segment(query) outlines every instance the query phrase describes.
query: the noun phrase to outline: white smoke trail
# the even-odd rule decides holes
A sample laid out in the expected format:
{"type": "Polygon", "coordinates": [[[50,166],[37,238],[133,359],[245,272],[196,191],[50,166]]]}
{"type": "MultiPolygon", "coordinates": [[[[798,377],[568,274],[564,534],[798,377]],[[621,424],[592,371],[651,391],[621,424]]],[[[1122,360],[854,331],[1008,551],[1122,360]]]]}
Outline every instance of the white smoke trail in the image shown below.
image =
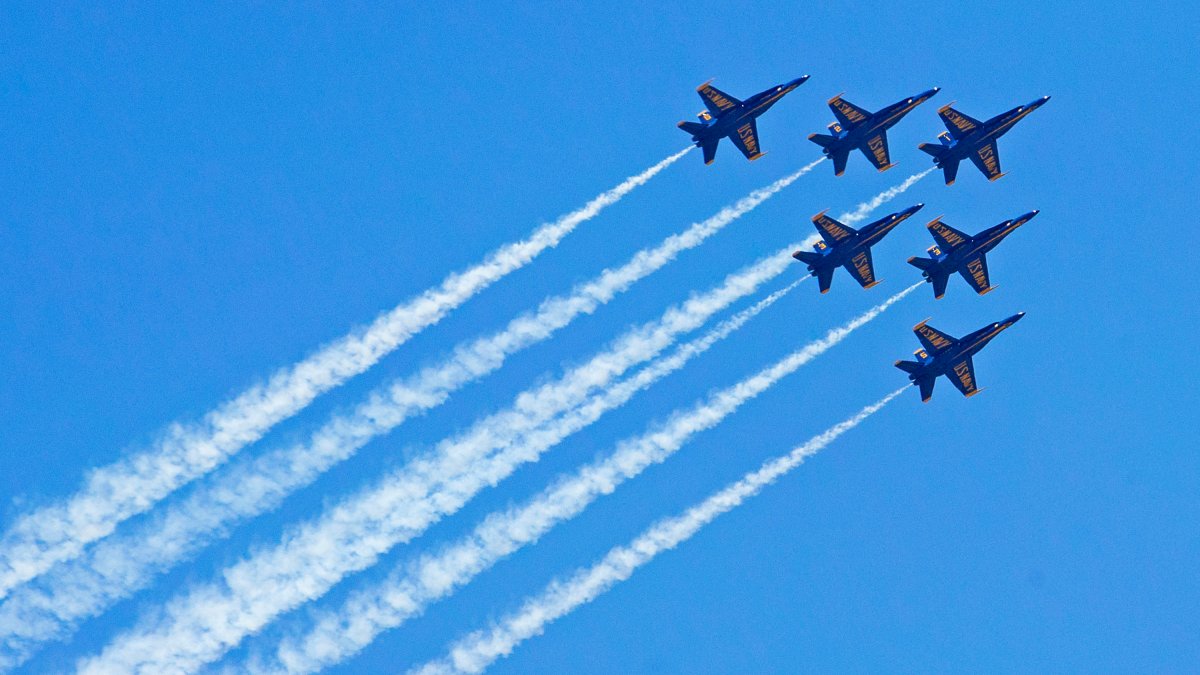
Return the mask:
{"type": "Polygon", "coordinates": [[[263,384],[255,386],[205,415],[199,423],[172,425],[151,448],[107,466],[90,471],[81,490],[59,503],[51,504],[19,517],[0,539],[0,599],[16,586],[48,570],[54,563],[78,556],[85,545],[110,534],[120,522],[144,511],[182,485],[212,470],[245,446],[258,440],[274,425],[298,413],[319,395],[362,373],[421,330],[441,320],[449,312],[496,281],[529,263],[544,250],[556,246],[566,235],[691,151],[690,146],[591,200],[587,205],[537,229],[529,238],[501,247],[475,266],[447,277],[441,284],[381,315],[368,327],[340,338],[300,362],[275,373],[263,384]]]}
{"type": "Polygon", "coordinates": [[[885,191],[867,201],[861,203],[852,211],[841,214],[837,220],[847,225],[853,225],[867,218],[875,209],[893,199],[904,192],[917,182],[935,170],[935,166],[924,171],[913,175],[900,184],[885,191]]]}
{"type": "MultiPolygon", "coordinates": [[[[451,478],[458,477],[493,450],[513,443],[522,435],[559,413],[582,402],[590,390],[604,386],[636,364],[653,358],[682,334],[700,326],[718,312],[786,270],[793,263],[786,248],[727,277],[722,284],[665,311],[659,319],[630,329],[607,348],[555,381],[524,391],[509,409],[482,418],[467,431],[441,442],[427,457],[418,457],[365,491],[344,500],[318,520],[290,530],[280,546],[241,563],[232,572],[259,594],[246,610],[236,610],[239,625],[262,624],[291,605],[318,597],[344,574],[363,568],[387,549],[410,538],[475,494],[456,491],[459,501],[433,491],[451,478]],[[317,579],[308,578],[318,569],[317,579]]],[[[54,572],[18,590],[0,608],[0,666],[12,664],[33,651],[41,642],[64,632],[80,618],[71,612],[99,607],[103,600],[130,593],[132,583],[146,583],[154,570],[137,561],[139,553],[119,555],[128,545],[116,540],[101,542],[97,549],[110,549],[115,563],[100,568],[78,564],[54,572]]],[[[779,292],[755,306],[757,312],[783,295],[779,292]]]]}
{"type": "Polygon", "coordinates": [[[383,631],[398,626],[432,602],[447,595],[508,554],[537,539],[555,525],[574,516],[602,494],[611,492],[652,464],[666,460],[696,433],[710,428],[787,375],[819,356],[920,286],[919,282],[744,381],[709,396],[706,400],[685,413],[675,415],[664,426],[620,443],[613,455],[585,467],[550,488],[524,506],[491,515],[464,539],[434,555],[424,555],[404,568],[400,568],[381,584],[353,593],[336,614],[325,616],[298,644],[284,643],[277,652],[277,662],[264,667],[292,672],[311,672],[338,662],[362,649],[383,631]]]}
{"type": "MultiPolygon", "coordinates": [[[[654,362],[635,375],[592,397],[585,403],[558,418],[551,424],[520,436],[491,457],[477,459],[468,469],[437,478],[438,489],[433,494],[423,491],[409,491],[400,502],[393,494],[388,500],[395,511],[408,513],[418,528],[414,535],[436,520],[459,508],[484,487],[497,484],[524,463],[535,461],[548,449],[597,420],[606,412],[624,404],[640,391],[680,368],[732,333],[791,291],[802,282],[802,278],[724,321],[704,335],[676,349],[671,355],[654,362]]],[[[367,635],[345,629],[359,614],[357,607],[365,599],[382,591],[369,588],[360,591],[336,614],[326,614],[302,645],[284,644],[279,649],[277,670],[287,663],[289,669],[311,671],[333,663],[366,645],[357,641],[360,636],[369,639],[367,635]],[[336,642],[337,649],[329,647],[336,642]]]]}
{"type": "Polygon", "coordinates": [[[449,673],[480,673],[496,660],[509,655],[518,644],[543,632],[547,624],[564,616],[630,577],[636,569],[648,563],[661,553],[673,549],[720,515],[735,508],[827,446],[844,433],[855,427],[905,391],[905,386],[864,408],[855,415],[814,437],[788,454],[772,460],[678,516],[658,522],[627,545],[614,548],[593,566],[579,570],[567,579],[554,581],[542,592],[526,601],[519,610],[500,620],[490,630],[471,633],[455,643],[444,658],[429,663],[410,672],[426,675],[449,673]]]}
{"type": "MultiPolygon", "coordinates": [[[[680,234],[673,235],[655,248],[641,251],[622,267],[604,271],[598,278],[574,290],[571,295],[544,301],[535,315],[518,317],[502,332],[456,349],[452,357],[438,366],[427,368],[414,378],[391,385],[384,393],[377,393],[347,418],[337,418],[320,430],[308,445],[270,453],[231,473],[211,489],[201,490],[167,518],[167,524],[178,530],[158,530],[154,534],[159,550],[149,552],[153,556],[174,556],[179,549],[191,547],[197,538],[213,536],[216,530],[237,519],[259,514],[291,491],[312,481],[327,468],[349,457],[372,438],[395,427],[410,414],[438,405],[460,386],[498,368],[509,354],[543,339],[578,316],[590,312],[642,278],[672,261],[680,252],[695,247],[794,182],[822,161],[818,160],[769,185],[754,192],[680,234]]],[[[158,644],[177,645],[179,658],[162,663],[168,669],[189,669],[185,663],[205,664],[220,640],[185,637],[197,632],[208,633],[202,621],[188,615],[186,598],[171,606],[159,627],[148,625],[120,637],[101,654],[84,665],[121,671],[135,670],[138,663],[156,663],[158,644]]]]}

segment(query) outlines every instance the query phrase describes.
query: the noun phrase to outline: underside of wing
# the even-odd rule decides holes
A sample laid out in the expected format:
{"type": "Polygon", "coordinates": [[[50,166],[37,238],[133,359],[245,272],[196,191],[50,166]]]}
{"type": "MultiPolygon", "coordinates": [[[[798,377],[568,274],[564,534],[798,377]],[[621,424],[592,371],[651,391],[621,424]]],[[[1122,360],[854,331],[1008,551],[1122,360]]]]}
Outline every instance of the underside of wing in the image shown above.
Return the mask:
{"type": "Polygon", "coordinates": [[[710,83],[706,83],[697,88],[698,93],[713,116],[720,117],[723,113],[736,107],[741,104],[741,101],[725,93],[714,87],[710,83]]]}
{"type": "Polygon", "coordinates": [[[977,168],[991,181],[996,180],[1002,176],[998,151],[998,147],[995,140],[979,147],[976,151],[971,154],[970,158],[977,168]]]}
{"type": "Polygon", "coordinates": [[[975,376],[972,359],[967,357],[953,364],[947,373],[947,377],[956,388],[966,396],[970,397],[979,392],[975,376]]]}
{"type": "Polygon", "coordinates": [[[853,128],[869,118],[872,113],[847,101],[840,96],[840,94],[828,101],[828,105],[842,126],[848,128],[853,128]]]}
{"type": "Polygon", "coordinates": [[[886,170],[892,167],[886,134],[882,131],[866,140],[859,148],[862,152],[877,170],[882,171],[886,170]]]}
{"type": "Polygon", "coordinates": [[[969,236],[942,222],[940,217],[927,224],[927,228],[936,242],[943,252],[947,253],[964,244],[969,240],[969,236]]]}
{"type": "Polygon", "coordinates": [[[843,265],[846,269],[862,287],[869,288],[877,284],[873,267],[873,262],[870,250],[865,248],[853,256],[850,260],[843,265]]]}
{"type": "Polygon", "coordinates": [[[856,230],[843,224],[822,212],[813,218],[812,221],[826,243],[832,246],[857,234],[856,230]]]}
{"type": "Polygon", "coordinates": [[[985,256],[982,253],[966,261],[962,267],[958,270],[960,274],[975,291],[978,294],[982,295],[994,289],[991,285],[985,256]]]}
{"type": "Polygon", "coordinates": [[[750,160],[756,160],[764,154],[761,150],[757,133],[756,124],[755,120],[749,120],[739,127],[729,136],[732,141],[745,156],[750,160]]]}
{"type": "Polygon", "coordinates": [[[918,339],[926,351],[936,354],[949,348],[957,343],[957,339],[929,325],[924,321],[913,328],[918,339]]]}
{"type": "Polygon", "coordinates": [[[961,139],[980,126],[981,122],[952,108],[952,104],[948,104],[939,110],[939,115],[952,136],[957,139],[961,139]]]}

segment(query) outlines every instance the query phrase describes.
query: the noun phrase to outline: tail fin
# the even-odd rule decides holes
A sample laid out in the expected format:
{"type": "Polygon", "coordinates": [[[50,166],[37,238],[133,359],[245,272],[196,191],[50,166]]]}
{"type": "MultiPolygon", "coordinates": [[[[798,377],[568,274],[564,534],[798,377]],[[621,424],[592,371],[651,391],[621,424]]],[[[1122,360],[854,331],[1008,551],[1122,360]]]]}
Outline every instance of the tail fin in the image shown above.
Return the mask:
{"type": "Polygon", "coordinates": [[[793,255],[794,258],[808,265],[815,265],[824,257],[818,253],[807,251],[796,251],[793,255]]]}
{"type": "Polygon", "coordinates": [[[827,148],[837,140],[833,136],[813,133],[807,138],[823,148],[827,148]]]}
{"type": "Polygon", "coordinates": [[[682,121],[677,124],[677,127],[694,136],[698,134],[706,128],[705,125],[696,122],[682,121]]]}
{"type": "Polygon", "coordinates": [[[907,373],[915,373],[920,368],[920,364],[913,361],[897,360],[894,365],[898,368],[907,373]]]}

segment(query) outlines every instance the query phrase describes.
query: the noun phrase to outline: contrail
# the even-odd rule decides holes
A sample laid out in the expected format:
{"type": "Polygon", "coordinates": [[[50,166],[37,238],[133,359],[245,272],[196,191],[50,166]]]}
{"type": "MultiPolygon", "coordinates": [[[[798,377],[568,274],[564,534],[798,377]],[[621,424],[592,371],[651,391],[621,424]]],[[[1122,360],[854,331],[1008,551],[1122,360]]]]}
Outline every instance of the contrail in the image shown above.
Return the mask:
{"type": "MultiPolygon", "coordinates": [[[[467,431],[440,442],[428,456],[414,459],[367,490],[345,500],[320,519],[290,530],[279,547],[258,554],[229,571],[260,595],[273,583],[277,588],[245,610],[237,610],[239,625],[247,625],[247,616],[258,616],[260,625],[287,606],[318,597],[342,575],[360,569],[389,548],[412,537],[442,515],[460,506],[473,494],[453,493],[463,497],[451,507],[449,495],[433,492],[451,478],[458,477],[493,450],[515,443],[521,436],[562,411],[579,404],[591,390],[603,386],[637,363],[653,358],[681,334],[699,327],[715,314],[792,266],[789,249],[783,249],[728,277],[714,289],[666,310],[659,319],[630,329],[594,357],[553,382],[537,386],[518,395],[511,408],[482,418],[467,431]],[[319,568],[318,580],[303,579],[319,568]]],[[[103,554],[98,561],[83,557],[21,588],[0,607],[0,666],[15,665],[48,639],[60,637],[79,621],[81,611],[93,615],[107,603],[148,583],[156,568],[126,550],[133,545],[119,536],[94,547],[103,554]]],[[[156,542],[139,550],[158,550],[162,545],[156,542]]],[[[769,298],[772,303],[783,293],[775,293],[769,298]]]]}
{"type": "Polygon", "coordinates": [[[362,373],[421,330],[439,321],[449,312],[496,281],[531,262],[538,254],[558,244],[565,236],[685,155],[691,147],[674,154],[590,201],[585,206],[535,230],[529,238],[499,248],[474,267],[447,276],[441,284],[383,314],[365,329],[357,330],[324,347],[302,361],[274,373],[264,384],[256,385],[210,412],[198,423],[172,425],[151,448],[89,472],[82,488],[72,496],[19,517],[0,539],[0,599],[14,587],[48,570],[54,563],[78,556],[86,544],[111,534],[119,523],[144,511],[182,485],[214,469],[245,446],[260,439],[272,426],[298,413],[319,395],[362,373]]]}
{"type": "MultiPolygon", "coordinates": [[[[629,401],[636,393],[676,371],[726,337],[798,286],[805,279],[800,279],[739,312],[700,337],[679,347],[670,356],[657,360],[635,375],[605,391],[594,395],[586,403],[541,429],[523,435],[489,458],[479,458],[459,473],[439,480],[444,487],[431,496],[419,491],[407,497],[408,503],[392,502],[397,510],[425,509],[429,513],[418,521],[423,531],[433,521],[460,507],[480,490],[500,482],[525,462],[536,461],[542,453],[599,418],[605,413],[629,401]],[[439,504],[438,509],[427,507],[431,503],[439,504]]],[[[378,631],[349,631],[348,625],[365,616],[386,590],[369,587],[356,593],[334,614],[326,614],[300,646],[283,644],[278,652],[278,663],[270,668],[294,671],[313,671],[335,663],[366,646],[378,631]]]]}
{"type": "Polygon", "coordinates": [[[674,415],[664,426],[620,443],[613,455],[582,468],[566,480],[561,480],[525,505],[489,516],[469,536],[435,554],[428,554],[393,572],[383,583],[352,593],[337,613],[320,618],[314,628],[297,643],[286,642],[280,645],[275,662],[265,668],[293,672],[311,672],[338,662],[362,649],[383,631],[398,626],[432,602],[447,595],[502,558],[537,539],[555,525],[574,516],[602,494],[608,493],[652,464],[664,461],[698,432],[713,427],[744,404],[836,344],[920,286],[919,282],[752,376],[711,396],[685,413],[674,415]]]}
{"type": "Polygon", "coordinates": [[[841,214],[838,219],[844,224],[852,225],[863,220],[871,214],[876,208],[900,195],[917,182],[935,170],[935,166],[924,171],[913,175],[900,184],[881,193],[870,200],[861,203],[852,211],[841,214]]]}
{"type": "Polygon", "coordinates": [[[735,508],[827,446],[844,433],[855,427],[905,391],[906,387],[897,390],[793,450],[789,454],[777,457],[678,516],[658,522],[627,545],[614,548],[593,566],[579,570],[567,579],[554,581],[542,592],[526,601],[519,610],[499,621],[490,630],[471,633],[454,644],[445,657],[410,671],[422,675],[449,673],[480,673],[499,658],[509,655],[518,644],[543,632],[546,625],[594,599],[631,575],[638,568],[650,562],[660,553],[673,549],[720,515],[735,508]]]}
{"type": "MultiPolygon", "coordinates": [[[[667,239],[655,248],[642,250],[621,268],[605,270],[598,278],[575,289],[571,294],[544,301],[535,314],[518,317],[502,332],[457,348],[449,360],[374,394],[350,416],[336,418],[316,433],[309,444],[270,453],[232,471],[209,489],[201,490],[182,504],[182,510],[168,514],[168,524],[178,524],[183,531],[154,532],[154,537],[167,546],[149,554],[174,556],[182,548],[194,547],[196,539],[210,537],[233,521],[260,513],[291,491],[312,481],[327,468],[349,457],[372,438],[397,426],[409,415],[436,406],[464,384],[498,368],[509,354],[543,339],[581,314],[589,313],[642,278],[672,261],[679,253],[695,247],[794,182],[822,161],[818,160],[754,192],[711,217],[667,239]]],[[[153,659],[155,654],[142,651],[140,645],[154,643],[156,638],[140,636],[137,630],[119,638],[91,663],[113,663],[113,670],[128,671],[143,658],[153,659]],[[115,664],[130,663],[130,668],[115,664]]],[[[180,646],[181,653],[195,653],[200,643],[190,642],[180,646]]],[[[161,632],[149,627],[144,630],[171,636],[169,617],[161,632]]]]}

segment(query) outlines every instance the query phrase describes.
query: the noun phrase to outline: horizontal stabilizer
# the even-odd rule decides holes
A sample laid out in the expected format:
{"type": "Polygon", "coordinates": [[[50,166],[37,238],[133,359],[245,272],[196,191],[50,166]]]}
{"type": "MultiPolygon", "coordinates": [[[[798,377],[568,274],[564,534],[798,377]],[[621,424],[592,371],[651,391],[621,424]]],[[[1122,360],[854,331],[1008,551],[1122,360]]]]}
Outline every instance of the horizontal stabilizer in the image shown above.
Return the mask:
{"type": "Polygon", "coordinates": [[[794,258],[808,265],[815,265],[824,258],[821,254],[814,252],[800,250],[793,253],[793,258],[794,258]]]}
{"type": "Polygon", "coordinates": [[[695,136],[702,132],[706,127],[701,123],[686,121],[680,121],[677,126],[686,132],[695,136]]]}
{"type": "Polygon", "coordinates": [[[910,258],[909,258],[907,262],[917,268],[924,271],[929,269],[936,264],[936,261],[929,258],[915,256],[910,258]]]}
{"type": "Polygon", "coordinates": [[[907,373],[916,373],[920,368],[920,364],[913,361],[897,360],[894,365],[898,368],[907,373]]]}
{"type": "Polygon", "coordinates": [[[918,146],[918,148],[935,158],[940,157],[942,153],[946,150],[946,146],[936,143],[923,143],[918,146]]]}
{"type": "Polygon", "coordinates": [[[824,134],[818,134],[814,133],[807,138],[823,148],[827,148],[837,140],[832,136],[824,134]]]}

